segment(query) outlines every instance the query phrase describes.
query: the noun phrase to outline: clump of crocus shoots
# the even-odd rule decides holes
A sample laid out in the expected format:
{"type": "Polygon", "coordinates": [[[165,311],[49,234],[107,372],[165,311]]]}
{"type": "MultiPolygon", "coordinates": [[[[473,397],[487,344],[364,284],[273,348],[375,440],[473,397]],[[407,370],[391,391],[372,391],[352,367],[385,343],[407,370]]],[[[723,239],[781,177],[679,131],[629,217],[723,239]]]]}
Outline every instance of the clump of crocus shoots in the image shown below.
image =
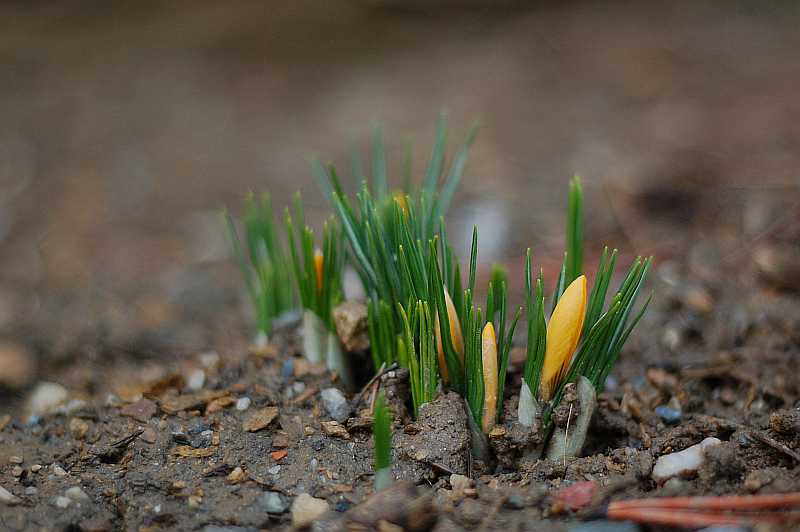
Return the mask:
{"type": "Polygon", "coordinates": [[[391,442],[392,434],[391,430],[392,420],[391,414],[386,404],[383,392],[381,391],[378,396],[374,409],[373,433],[374,453],[374,472],[375,491],[380,491],[388,487],[393,481],[391,469],[391,442]]]}
{"type": "MultiPolygon", "coordinates": [[[[370,179],[364,173],[358,158],[353,166],[356,179],[364,183],[353,199],[345,195],[335,169],[314,161],[313,170],[330,199],[338,221],[324,226],[321,247],[315,247],[314,232],[306,225],[298,196],[292,216],[286,212],[286,225],[291,261],[287,260],[274,230],[268,197],[260,203],[250,202],[245,220],[248,253],[242,253],[232,218],[227,218],[255,305],[259,331],[269,333],[272,319],[294,303],[289,278],[294,277],[303,311],[304,352],[311,361],[324,362],[350,385],[349,367],[333,328],[332,308],[342,300],[343,240],[349,242],[349,257],[366,290],[371,358],[376,369],[395,362],[408,369],[414,414],[438,393],[440,381],[465,397],[474,442],[486,449],[486,435],[500,418],[512,339],[522,308],[507,325],[507,274],[500,268],[493,268],[484,309],[474,304],[477,263],[477,227],[474,231],[466,281],[462,279],[460,262],[448,241],[444,217],[465,166],[474,128],[445,170],[446,127],[442,117],[428,166],[420,185],[412,185],[410,157],[406,159],[402,191],[391,192],[381,128],[375,128],[370,179]]],[[[546,315],[543,272],[533,276],[531,251],[527,253],[525,275],[528,342],[519,403],[518,422],[549,437],[548,456],[557,457],[580,452],[596,401],[596,392],[601,390],[625,343],[647,307],[649,298],[637,313],[633,311],[653,259],[636,258],[611,298],[607,298],[618,253],[604,249],[590,290],[583,269],[583,194],[577,177],[570,182],[565,256],[546,315]]],[[[376,408],[374,431],[376,454],[376,487],[389,480],[391,434],[382,398],[376,408]]]]}
{"type": "Polygon", "coordinates": [[[353,386],[349,363],[342,349],[333,322],[332,309],[342,301],[342,275],[344,264],[341,233],[334,221],[324,223],[322,249],[315,247],[314,231],[306,225],[299,193],[295,199],[294,210],[297,226],[288,208],[285,214],[286,231],[294,270],[294,276],[303,309],[302,332],[304,354],[310,362],[326,364],[329,370],[337,373],[346,386],[353,386]]]}
{"type": "Polygon", "coordinates": [[[652,260],[637,258],[630,267],[618,290],[606,306],[606,298],[617,256],[616,250],[609,254],[607,248],[602,254],[591,292],[587,299],[587,283],[582,271],[582,188],[577,178],[571,182],[567,232],[568,248],[554,294],[553,310],[549,323],[545,322],[543,280],[542,274],[533,282],[530,249],[526,263],[526,284],[529,334],[528,351],[519,403],[518,418],[521,424],[541,429],[549,428],[553,409],[559,406],[569,383],[575,383],[575,395],[571,400],[582,409],[566,419],[573,420],[572,428],[557,426],[552,436],[548,456],[576,454],[580,452],[596,402],[595,393],[601,389],[625,342],[647,307],[649,298],[636,315],[632,313],[652,260]]]}
{"type": "Polygon", "coordinates": [[[263,348],[272,332],[274,320],[292,309],[295,301],[291,280],[291,271],[284,247],[276,231],[270,196],[266,194],[256,197],[251,193],[245,200],[245,211],[241,224],[244,230],[244,243],[240,238],[236,227],[237,223],[228,212],[224,213],[229,236],[249,294],[255,311],[256,331],[255,345],[263,348]]]}

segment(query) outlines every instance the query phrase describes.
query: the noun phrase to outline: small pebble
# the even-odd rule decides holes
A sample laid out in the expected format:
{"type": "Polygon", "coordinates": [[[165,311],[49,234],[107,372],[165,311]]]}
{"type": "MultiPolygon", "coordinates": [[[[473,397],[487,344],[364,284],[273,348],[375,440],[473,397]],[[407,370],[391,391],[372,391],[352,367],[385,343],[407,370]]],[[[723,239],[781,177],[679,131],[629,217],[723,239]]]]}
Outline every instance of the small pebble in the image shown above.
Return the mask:
{"type": "Polygon", "coordinates": [[[59,465],[55,463],[53,464],[52,464],[51,468],[54,474],[58,477],[63,477],[67,475],[67,472],[59,465]]]}
{"type": "Polygon", "coordinates": [[[11,469],[12,476],[16,477],[20,477],[24,471],[22,467],[20,466],[16,466],[11,469]]]}
{"type": "Polygon", "coordinates": [[[205,383],[206,377],[205,372],[201,369],[194,369],[189,375],[187,381],[187,387],[191,390],[196,391],[202,389],[205,383]]]}
{"type": "Polygon", "coordinates": [[[288,379],[293,376],[294,370],[294,359],[290,358],[285,361],[282,366],[281,374],[284,379],[288,379]]]}
{"type": "Polygon", "coordinates": [[[655,407],[654,411],[661,419],[665,424],[670,425],[674,425],[679,423],[681,419],[682,415],[681,411],[669,407],[665,405],[655,407]]]}
{"type": "Polygon", "coordinates": [[[8,505],[15,505],[21,502],[21,500],[6,489],[0,485],[0,503],[8,505]]]}
{"type": "Polygon", "coordinates": [[[296,497],[291,507],[292,519],[293,526],[297,528],[303,528],[311,524],[328,511],[329,507],[327,501],[315,498],[305,493],[303,493],[296,497]]]}
{"type": "Polygon", "coordinates": [[[47,382],[40,382],[29,396],[27,404],[29,413],[33,415],[41,415],[53,411],[60,405],[66,401],[68,397],[68,392],[66,388],[60,384],[47,382]]]}
{"type": "Polygon", "coordinates": [[[243,397],[237,400],[235,408],[239,411],[245,411],[250,407],[251,403],[251,399],[248,397],[243,397]]]}
{"type": "Polygon", "coordinates": [[[341,422],[339,423],[346,421],[350,414],[350,406],[341,391],[336,388],[327,388],[321,391],[322,400],[325,409],[332,419],[341,422]]]}
{"type": "Polygon", "coordinates": [[[267,491],[258,497],[257,503],[260,508],[267,513],[276,514],[281,514],[287,511],[289,507],[289,502],[281,493],[267,491]]]}
{"type": "Polygon", "coordinates": [[[69,507],[72,503],[72,500],[67,497],[63,496],[59,496],[55,498],[54,503],[58,508],[65,509],[69,507]]]}
{"type": "Polygon", "coordinates": [[[668,479],[674,477],[691,475],[696,472],[705,461],[705,449],[710,446],[718,445],[722,442],[713,436],[705,439],[701,442],[682,451],[673,453],[659,457],[653,469],[652,474],[653,479],[659,483],[663,483],[668,479]]]}
{"type": "Polygon", "coordinates": [[[24,492],[26,496],[33,496],[37,494],[38,493],[38,489],[34,486],[29,486],[25,488],[24,492]]]}
{"type": "Polygon", "coordinates": [[[300,381],[293,383],[292,388],[295,393],[298,394],[302,393],[305,389],[306,387],[305,383],[301,381],[300,381]]]}
{"type": "Polygon", "coordinates": [[[8,459],[9,463],[16,464],[22,464],[24,461],[22,457],[13,455],[8,457],[8,459]]]}
{"type": "Polygon", "coordinates": [[[83,491],[81,487],[77,486],[74,486],[69,488],[65,491],[64,496],[77,503],[83,503],[90,502],[90,497],[83,491]]]}
{"type": "Polygon", "coordinates": [[[269,474],[276,475],[280,472],[281,468],[280,464],[275,466],[271,467],[267,470],[269,474]]]}
{"type": "Polygon", "coordinates": [[[33,473],[40,471],[42,468],[43,467],[39,464],[33,464],[30,469],[33,473]]]}

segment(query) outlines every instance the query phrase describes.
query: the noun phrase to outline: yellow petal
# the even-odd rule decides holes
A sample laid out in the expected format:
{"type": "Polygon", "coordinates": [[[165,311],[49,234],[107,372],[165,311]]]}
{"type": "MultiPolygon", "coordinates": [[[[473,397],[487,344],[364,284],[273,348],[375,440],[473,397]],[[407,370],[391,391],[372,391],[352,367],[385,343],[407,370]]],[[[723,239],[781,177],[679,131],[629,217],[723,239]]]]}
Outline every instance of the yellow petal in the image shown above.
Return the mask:
{"type": "Polygon", "coordinates": [[[394,193],[394,199],[398,204],[402,210],[403,214],[408,215],[408,206],[407,199],[405,194],[401,192],[394,193]]]}
{"type": "MultiPolygon", "coordinates": [[[[448,316],[450,331],[451,342],[455,351],[459,357],[463,365],[464,351],[463,335],[454,304],[446,288],[444,288],[445,302],[448,316]]],[[[441,334],[439,317],[437,313],[435,320],[435,335],[436,339],[438,360],[440,369],[440,373],[444,382],[449,384],[449,375],[446,362],[441,334]]]]}
{"type": "Polygon", "coordinates": [[[585,276],[581,275],[570,284],[561,296],[554,310],[547,328],[545,358],[542,373],[540,391],[541,400],[549,401],[552,397],[568,369],[573,355],[577,347],[583,327],[587,295],[587,281],[585,276]]]}
{"type": "Polygon", "coordinates": [[[318,292],[322,292],[323,282],[323,274],[324,256],[320,249],[316,249],[313,256],[316,279],[316,287],[318,292]]]}
{"type": "Polygon", "coordinates": [[[494,327],[492,323],[488,322],[485,326],[482,333],[482,358],[484,389],[484,402],[482,416],[482,427],[484,432],[488,433],[495,423],[497,411],[498,393],[498,368],[497,345],[494,327]]]}

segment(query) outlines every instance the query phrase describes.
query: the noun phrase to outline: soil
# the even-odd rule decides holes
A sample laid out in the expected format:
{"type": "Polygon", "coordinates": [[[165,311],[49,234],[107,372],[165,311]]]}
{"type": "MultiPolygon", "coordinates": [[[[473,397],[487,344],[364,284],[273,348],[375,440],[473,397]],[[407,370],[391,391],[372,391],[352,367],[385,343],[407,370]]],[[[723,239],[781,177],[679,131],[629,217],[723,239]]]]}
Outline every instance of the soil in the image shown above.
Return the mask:
{"type": "MultiPolygon", "coordinates": [[[[292,506],[304,493],[325,501],[329,511],[313,525],[317,530],[582,530],[612,500],[679,494],[766,494],[800,490],[800,196],[796,182],[798,131],[797,9],[789,3],[762,10],[726,3],[673,2],[658,8],[603,2],[498,10],[411,11],[368,8],[351,1],[317,10],[311,1],[271,11],[241,1],[223,14],[214,2],[193,2],[190,10],[142,7],[119,10],[84,1],[76,11],[8,2],[1,6],[0,56],[11,60],[10,77],[0,80],[0,179],[0,489],[0,530],[242,532],[292,528],[292,506]],[[531,245],[550,280],[560,259],[563,182],[575,171],[584,171],[589,206],[587,263],[593,264],[602,241],[618,246],[625,254],[654,254],[653,305],[630,340],[599,401],[582,457],[541,461],[524,450],[538,443],[514,421],[525,337],[519,329],[504,400],[504,421],[489,437],[489,458],[475,458],[464,406],[456,394],[443,393],[412,420],[404,371],[392,370],[380,379],[395,415],[392,489],[372,494],[371,390],[346,390],[336,378],[302,358],[295,321],[287,320],[264,349],[252,349],[249,309],[215,210],[237,204],[246,190],[269,188],[282,206],[297,187],[314,190],[304,156],[316,149],[344,164],[349,138],[366,141],[371,119],[383,118],[393,162],[401,161],[403,135],[419,132],[419,156],[442,104],[449,102],[454,131],[463,132],[476,112],[489,114],[450,217],[466,243],[473,223],[482,225],[480,273],[488,272],[490,259],[507,263],[518,302],[525,246],[531,245]],[[657,484],[650,474],[657,457],[692,446],[710,436],[721,440],[694,475],[657,484]],[[44,382],[58,383],[55,413],[32,414],[29,402],[44,382]],[[333,424],[320,391],[338,387],[350,402],[350,414],[333,424]],[[323,46],[294,40],[309,33],[323,46]]],[[[329,214],[320,197],[308,192],[310,220],[317,222],[329,214]]],[[[355,366],[369,368],[369,358],[355,354],[355,366]]]]}

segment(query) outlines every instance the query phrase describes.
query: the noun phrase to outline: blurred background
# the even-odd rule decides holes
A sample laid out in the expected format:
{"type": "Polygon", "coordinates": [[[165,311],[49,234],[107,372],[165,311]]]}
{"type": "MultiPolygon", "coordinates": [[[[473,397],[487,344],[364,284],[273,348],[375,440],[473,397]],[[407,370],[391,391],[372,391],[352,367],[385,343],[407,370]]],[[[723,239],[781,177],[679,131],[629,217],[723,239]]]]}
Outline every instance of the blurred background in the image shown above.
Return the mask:
{"type": "Polygon", "coordinates": [[[392,170],[399,171],[405,146],[412,141],[416,172],[424,170],[439,111],[449,115],[451,154],[476,119],[483,124],[450,216],[456,242],[464,247],[473,223],[481,225],[481,261],[504,261],[519,280],[525,246],[532,246],[538,262],[548,269],[560,261],[567,180],[574,174],[583,176],[587,193],[587,233],[595,253],[602,241],[634,253],[656,253],[661,262],[709,252],[733,272],[749,262],[752,247],[771,242],[797,242],[800,153],[800,5],[796,2],[506,2],[442,0],[194,2],[2,2],[0,15],[0,386],[14,393],[41,377],[79,384],[90,392],[101,384],[91,368],[134,366],[139,359],[163,360],[212,349],[239,349],[248,336],[246,304],[218,214],[224,206],[237,213],[245,192],[269,190],[281,208],[296,189],[302,189],[315,224],[330,212],[310,175],[308,159],[315,155],[345,168],[353,145],[366,152],[372,125],[383,124],[392,170]]]}

